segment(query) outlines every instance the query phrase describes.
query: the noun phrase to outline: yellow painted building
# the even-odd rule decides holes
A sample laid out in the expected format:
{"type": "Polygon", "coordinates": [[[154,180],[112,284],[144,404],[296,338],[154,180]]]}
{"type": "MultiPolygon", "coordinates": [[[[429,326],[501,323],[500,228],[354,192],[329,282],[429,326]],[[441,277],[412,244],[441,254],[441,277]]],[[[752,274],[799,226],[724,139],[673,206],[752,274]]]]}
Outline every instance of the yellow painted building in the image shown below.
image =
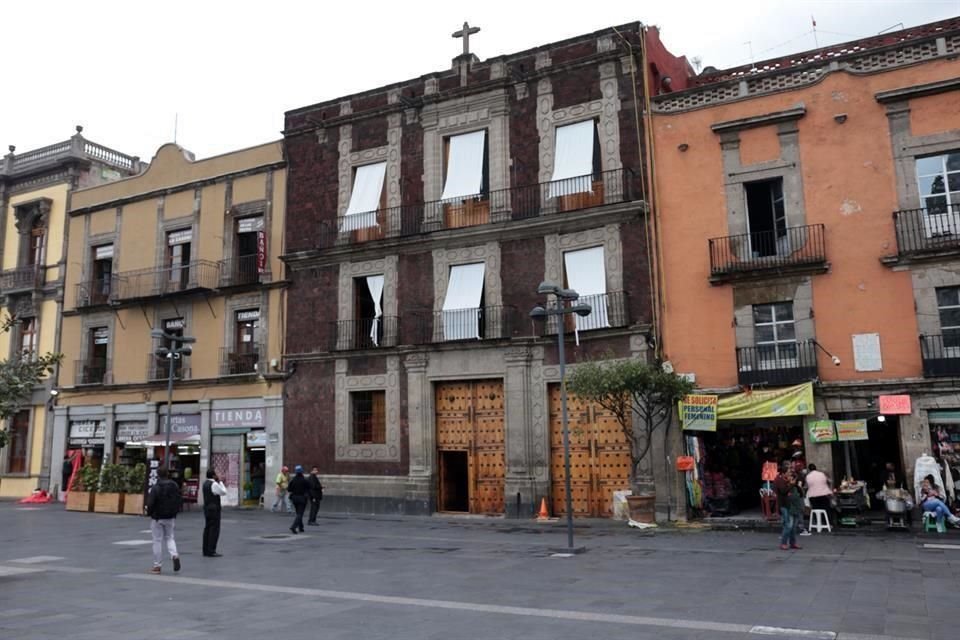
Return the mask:
{"type": "MultiPolygon", "coordinates": [[[[140,160],[89,141],[81,135],[82,127],[77,127],[77,133],[66,141],[18,154],[12,145],[0,164],[0,289],[4,318],[8,315],[14,320],[10,331],[0,333],[0,358],[12,359],[60,351],[60,314],[63,296],[67,212],[77,188],[111,182],[140,171],[140,160]]],[[[0,497],[18,497],[29,495],[35,488],[46,488],[51,471],[50,445],[52,412],[51,391],[56,388],[57,372],[35,389],[28,404],[4,425],[10,437],[7,446],[0,450],[0,497]]]]}
{"type": "MultiPolygon", "coordinates": [[[[65,451],[80,450],[85,460],[126,464],[162,459],[166,450],[167,385],[172,363],[173,387],[170,427],[172,465],[188,490],[210,467],[217,470],[229,489],[226,505],[259,498],[263,477],[279,464],[282,420],[282,367],[285,278],[281,260],[284,216],[285,164],[279,141],[202,160],[172,143],[160,148],[145,173],[75,193],[69,214],[62,338],[63,368],[55,413],[52,458],[62,461],[65,451]],[[170,336],[195,337],[192,353],[171,359],[157,355],[158,350],[179,346],[170,336]]],[[[59,469],[52,469],[51,484],[62,484],[59,469]]]]}

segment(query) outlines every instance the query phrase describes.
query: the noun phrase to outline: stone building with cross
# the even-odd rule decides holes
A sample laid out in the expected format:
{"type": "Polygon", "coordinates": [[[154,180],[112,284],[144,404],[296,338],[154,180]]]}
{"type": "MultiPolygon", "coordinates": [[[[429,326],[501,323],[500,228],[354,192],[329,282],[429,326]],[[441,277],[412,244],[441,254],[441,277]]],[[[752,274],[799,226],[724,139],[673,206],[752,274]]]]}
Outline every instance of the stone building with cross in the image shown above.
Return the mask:
{"type": "Polygon", "coordinates": [[[929,453],[960,471],[960,197],[960,19],[955,18],[725,70],[707,69],[685,90],[652,98],[665,296],[663,349],[676,370],[694,374],[701,393],[753,403],[754,411],[719,423],[716,433],[686,432],[690,450],[711,474],[731,475],[745,510],[757,504],[761,468],[738,473],[768,454],[780,460],[798,453],[838,481],[848,475],[878,491],[891,464],[897,483],[913,487],[915,460],[929,453]],[[786,403],[756,403],[765,393],[794,387],[812,384],[811,402],[793,412],[786,403]],[[723,448],[739,450],[736,459],[725,455],[723,448]]]}
{"type": "MultiPolygon", "coordinates": [[[[3,315],[13,318],[11,329],[0,334],[0,359],[24,358],[36,354],[59,352],[61,343],[60,327],[66,263],[66,218],[76,189],[114,181],[139,172],[142,168],[139,159],[86,140],[79,125],[74,136],[64,141],[41,148],[18,152],[13,145],[0,163],[0,300],[3,315]]],[[[28,404],[4,425],[8,433],[8,444],[0,450],[0,497],[23,497],[38,488],[46,488],[51,467],[59,468],[59,461],[51,465],[50,446],[52,415],[51,390],[56,388],[57,372],[35,389],[28,404]]]]}
{"type": "MultiPolygon", "coordinates": [[[[527,314],[544,299],[536,293],[542,280],[576,289],[595,312],[566,325],[571,362],[607,355],[646,357],[651,319],[650,273],[644,200],[641,116],[645,79],[651,93],[682,87],[690,66],[662,48],[656,30],[633,23],[482,61],[468,49],[477,27],[463,27],[464,50],[446,70],[290,111],[286,115],[284,138],[289,180],[284,262],[289,266],[290,289],[285,357],[290,376],[285,388],[283,459],[287,464],[319,465],[325,486],[324,508],[347,511],[408,513],[463,512],[529,517],[544,498],[560,514],[564,503],[555,324],[537,326],[527,314]]],[[[622,435],[608,415],[573,401],[574,512],[579,515],[608,515],[613,491],[626,488],[629,459],[622,435]]]]}

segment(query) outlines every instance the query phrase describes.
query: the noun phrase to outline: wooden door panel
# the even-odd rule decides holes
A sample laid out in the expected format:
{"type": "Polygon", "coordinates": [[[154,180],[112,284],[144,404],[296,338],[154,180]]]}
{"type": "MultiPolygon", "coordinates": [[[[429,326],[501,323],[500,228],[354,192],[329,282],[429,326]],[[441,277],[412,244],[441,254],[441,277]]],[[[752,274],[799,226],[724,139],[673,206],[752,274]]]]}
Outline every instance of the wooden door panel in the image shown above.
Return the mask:
{"type": "Polygon", "coordinates": [[[468,466],[469,508],[471,513],[499,514],[504,512],[505,447],[503,384],[501,380],[491,381],[462,381],[437,384],[435,394],[438,451],[451,450],[463,450],[468,452],[468,466]]]}
{"type": "MultiPolygon", "coordinates": [[[[628,486],[630,455],[625,436],[615,418],[598,406],[585,403],[572,394],[568,394],[568,416],[570,432],[571,480],[575,516],[611,516],[613,491],[626,489],[628,486]]],[[[551,468],[552,495],[555,514],[565,514],[565,504],[561,409],[559,385],[555,384],[549,387],[551,434],[551,468]]]]}

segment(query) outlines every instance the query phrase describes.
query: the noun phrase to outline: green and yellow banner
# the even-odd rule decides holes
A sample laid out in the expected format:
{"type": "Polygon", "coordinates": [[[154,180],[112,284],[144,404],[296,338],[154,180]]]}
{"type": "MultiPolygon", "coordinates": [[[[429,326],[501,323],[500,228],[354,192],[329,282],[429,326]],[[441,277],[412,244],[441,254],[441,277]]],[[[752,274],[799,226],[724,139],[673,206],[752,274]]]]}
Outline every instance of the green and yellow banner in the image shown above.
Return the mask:
{"type": "Polygon", "coordinates": [[[836,430],[833,420],[812,420],[807,422],[810,443],[828,443],[837,440],[836,430]]]}
{"type": "Polygon", "coordinates": [[[804,415],[812,415],[814,411],[813,388],[812,382],[799,385],[775,389],[750,391],[719,398],[717,415],[720,420],[748,419],[804,415]]]}

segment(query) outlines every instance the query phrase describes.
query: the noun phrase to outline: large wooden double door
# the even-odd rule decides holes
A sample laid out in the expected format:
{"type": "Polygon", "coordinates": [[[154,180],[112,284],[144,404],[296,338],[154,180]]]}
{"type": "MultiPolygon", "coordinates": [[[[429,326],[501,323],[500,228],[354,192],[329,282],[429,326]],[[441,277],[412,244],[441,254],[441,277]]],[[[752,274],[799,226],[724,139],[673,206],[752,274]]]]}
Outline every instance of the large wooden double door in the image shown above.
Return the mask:
{"type": "MultiPolygon", "coordinates": [[[[567,402],[570,437],[571,480],[572,503],[574,515],[588,517],[610,517],[612,513],[613,491],[628,489],[629,483],[630,453],[626,438],[615,417],[596,405],[584,402],[568,392],[567,402]]],[[[554,383],[550,388],[551,475],[553,515],[565,514],[565,479],[560,392],[560,386],[554,383]]]]}
{"type": "Polygon", "coordinates": [[[504,512],[504,473],[505,465],[503,380],[463,381],[436,384],[435,401],[439,477],[438,510],[488,514],[500,514],[504,512]]]}

